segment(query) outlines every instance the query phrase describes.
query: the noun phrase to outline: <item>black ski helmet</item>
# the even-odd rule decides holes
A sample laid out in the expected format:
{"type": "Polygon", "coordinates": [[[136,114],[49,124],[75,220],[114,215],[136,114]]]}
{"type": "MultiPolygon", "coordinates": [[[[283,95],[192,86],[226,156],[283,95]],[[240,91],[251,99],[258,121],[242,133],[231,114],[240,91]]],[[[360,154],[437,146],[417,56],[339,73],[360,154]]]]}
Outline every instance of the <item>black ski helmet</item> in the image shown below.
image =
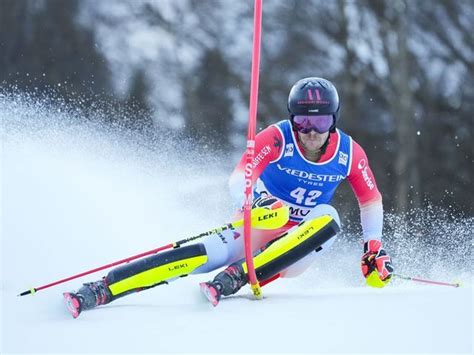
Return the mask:
{"type": "Polygon", "coordinates": [[[300,80],[294,84],[290,91],[288,99],[288,109],[292,124],[294,115],[325,115],[330,114],[335,118],[332,126],[329,131],[334,132],[340,113],[340,103],[338,93],[334,85],[329,81],[323,78],[315,77],[308,77],[300,80]]]}

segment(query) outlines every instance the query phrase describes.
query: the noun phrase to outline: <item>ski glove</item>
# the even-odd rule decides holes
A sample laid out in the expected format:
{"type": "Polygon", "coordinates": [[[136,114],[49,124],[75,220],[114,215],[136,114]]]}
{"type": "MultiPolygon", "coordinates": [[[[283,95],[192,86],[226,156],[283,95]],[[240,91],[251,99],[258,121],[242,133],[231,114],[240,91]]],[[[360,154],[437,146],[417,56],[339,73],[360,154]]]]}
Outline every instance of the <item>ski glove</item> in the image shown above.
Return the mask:
{"type": "Polygon", "coordinates": [[[253,209],[258,207],[265,208],[271,210],[278,208],[283,206],[283,203],[275,197],[270,195],[264,194],[263,194],[259,196],[253,201],[252,208],[253,209]]]}
{"type": "Polygon", "coordinates": [[[386,252],[383,248],[380,240],[369,240],[364,243],[364,252],[361,263],[362,272],[366,280],[366,284],[370,286],[379,288],[383,287],[390,282],[392,271],[393,273],[393,268],[390,256],[386,252]]]}

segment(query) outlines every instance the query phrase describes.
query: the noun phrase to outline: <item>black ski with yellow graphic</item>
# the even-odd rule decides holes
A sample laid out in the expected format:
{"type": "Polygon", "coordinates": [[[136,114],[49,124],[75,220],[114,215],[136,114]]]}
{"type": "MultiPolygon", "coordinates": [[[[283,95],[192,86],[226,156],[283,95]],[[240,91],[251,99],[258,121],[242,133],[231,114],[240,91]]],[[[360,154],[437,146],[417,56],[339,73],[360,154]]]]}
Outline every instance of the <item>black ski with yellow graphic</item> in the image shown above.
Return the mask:
{"type": "MultiPolygon", "coordinates": [[[[306,256],[315,250],[317,251],[326,242],[337,234],[340,229],[338,225],[330,215],[324,215],[308,221],[301,222],[298,226],[291,229],[277,240],[260,253],[254,257],[254,265],[258,279],[263,281],[271,278],[280,272],[306,256]]],[[[242,265],[245,272],[247,273],[247,266],[244,261],[242,265]]]]}

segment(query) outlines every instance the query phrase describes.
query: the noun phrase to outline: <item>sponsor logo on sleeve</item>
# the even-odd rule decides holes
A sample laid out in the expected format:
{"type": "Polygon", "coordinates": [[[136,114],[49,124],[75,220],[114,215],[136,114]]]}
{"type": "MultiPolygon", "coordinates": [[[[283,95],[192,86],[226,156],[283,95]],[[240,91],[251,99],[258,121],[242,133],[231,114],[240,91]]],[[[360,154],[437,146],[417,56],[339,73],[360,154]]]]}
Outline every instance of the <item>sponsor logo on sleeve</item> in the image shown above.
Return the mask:
{"type": "Polygon", "coordinates": [[[369,176],[367,171],[368,167],[367,162],[365,159],[361,159],[358,164],[358,169],[361,170],[361,171],[363,178],[370,190],[373,190],[375,187],[375,185],[370,176],[369,176]]]}
{"type": "Polygon", "coordinates": [[[253,168],[255,168],[262,162],[265,157],[271,153],[271,147],[268,145],[266,145],[255,155],[252,164],[253,168]]]}

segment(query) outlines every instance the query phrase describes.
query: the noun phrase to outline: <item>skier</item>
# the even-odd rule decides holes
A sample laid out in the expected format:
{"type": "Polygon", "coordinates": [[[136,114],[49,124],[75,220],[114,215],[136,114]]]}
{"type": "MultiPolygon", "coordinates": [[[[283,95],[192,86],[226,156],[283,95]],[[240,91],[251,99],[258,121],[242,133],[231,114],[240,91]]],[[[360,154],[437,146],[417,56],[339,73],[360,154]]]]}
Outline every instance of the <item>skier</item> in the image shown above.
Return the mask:
{"type": "MultiPolygon", "coordinates": [[[[254,253],[254,263],[258,278],[265,283],[281,277],[294,277],[303,272],[319,255],[328,250],[333,243],[340,226],[339,213],[329,204],[340,182],[347,179],[354,192],[359,204],[364,243],[361,261],[362,273],[368,285],[381,288],[390,281],[393,270],[391,259],[384,249],[381,242],[383,218],[382,198],[378,189],[365,152],[352,138],[336,127],[340,116],[340,104],[337,90],[331,82],[322,78],[310,77],[299,80],[291,88],[288,99],[289,119],[283,120],[264,129],[255,137],[254,180],[254,207],[277,210],[283,206],[289,207],[289,220],[283,227],[272,230],[252,230],[252,249],[254,253]]],[[[248,282],[242,233],[239,228],[210,235],[201,242],[178,248],[139,260],[114,269],[99,281],[84,284],[77,292],[67,292],[63,294],[69,312],[76,318],[81,312],[110,302],[122,296],[168,282],[185,275],[211,272],[223,266],[230,265],[211,281],[200,284],[201,289],[212,304],[217,305],[221,297],[233,294],[248,282]]],[[[229,178],[230,192],[238,205],[242,206],[244,199],[244,174],[246,158],[245,153],[229,178]]]]}

